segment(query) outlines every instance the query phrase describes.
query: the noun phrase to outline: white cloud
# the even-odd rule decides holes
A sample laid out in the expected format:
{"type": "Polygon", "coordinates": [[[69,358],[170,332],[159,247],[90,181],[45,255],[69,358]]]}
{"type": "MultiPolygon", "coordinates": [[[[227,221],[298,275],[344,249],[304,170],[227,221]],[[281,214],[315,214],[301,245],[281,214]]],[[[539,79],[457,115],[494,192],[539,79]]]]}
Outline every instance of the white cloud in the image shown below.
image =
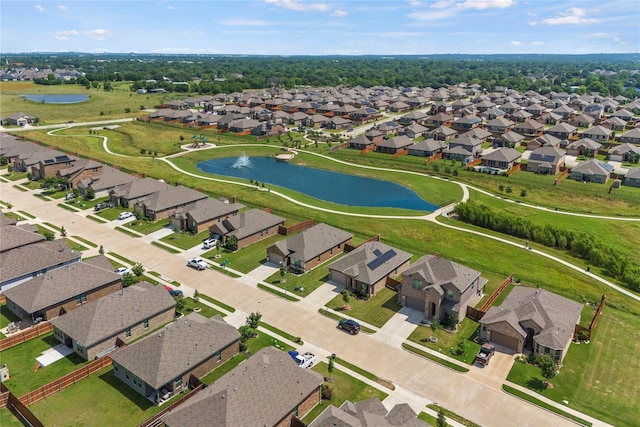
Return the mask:
{"type": "Polygon", "coordinates": [[[44,8],[39,4],[34,7],[41,13],[44,12],[44,8]]]}
{"type": "Polygon", "coordinates": [[[222,21],[221,24],[227,26],[248,26],[252,27],[259,26],[263,26],[267,25],[266,21],[258,20],[254,20],[246,19],[248,20],[232,18],[222,21]]]}
{"type": "Polygon", "coordinates": [[[611,36],[611,34],[604,32],[595,32],[597,33],[592,33],[585,36],[584,37],[584,38],[591,39],[600,39],[607,38],[611,36]]]}
{"type": "Polygon", "coordinates": [[[77,36],[81,33],[75,30],[70,30],[68,31],[57,31],[54,35],[54,39],[64,41],[64,40],[68,40],[72,36],[77,36]]]}
{"type": "Polygon", "coordinates": [[[89,36],[90,38],[94,40],[101,41],[106,40],[106,36],[111,33],[107,30],[103,29],[95,29],[93,30],[89,30],[84,32],[84,34],[89,36]]]}
{"type": "Polygon", "coordinates": [[[264,0],[269,4],[279,7],[296,11],[303,12],[326,12],[330,10],[329,6],[324,3],[309,3],[290,0],[264,0]]]}
{"type": "Polygon", "coordinates": [[[336,9],[332,14],[331,12],[331,16],[335,17],[340,18],[347,16],[347,12],[341,9],[336,9]]]}
{"type": "Polygon", "coordinates": [[[496,8],[499,9],[508,8],[514,5],[514,0],[467,0],[462,3],[456,4],[457,7],[477,9],[479,10],[486,9],[492,9],[496,8]]]}
{"type": "Polygon", "coordinates": [[[522,42],[520,41],[510,41],[509,44],[513,46],[518,47],[522,45],[522,42]]]}
{"type": "Polygon", "coordinates": [[[451,17],[456,13],[455,9],[443,9],[436,11],[427,11],[413,12],[407,15],[408,18],[413,19],[419,21],[426,21],[424,22],[433,21],[438,21],[446,19],[451,17]]]}
{"type": "Polygon", "coordinates": [[[541,46],[545,45],[545,42],[539,41],[534,41],[530,44],[533,46],[541,46]]]}
{"type": "Polygon", "coordinates": [[[547,25],[571,25],[588,24],[600,22],[596,19],[587,17],[587,10],[582,8],[572,7],[561,13],[557,17],[544,19],[541,22],[547,25]]]}
{"type": "Polygon", "coordinates": [[[440,0],[442,1],[438,1],[430,6],[432,8],[440,9],[442,8],[446,8],[452,6],[455,2],[455,0],[440,0]]]}
{"type": "Polygon", "coordinates": [[[424,4],[420,1],[412,0],[413,1],[409,1],[410,6],[415,7],[419,7],[423,5],[424,4]]]}
{"type": "Polygon", "coordinates": [[[67,7],[64,5],[59,5],[56,7],[60,10],[67,10],[67,7]]]}

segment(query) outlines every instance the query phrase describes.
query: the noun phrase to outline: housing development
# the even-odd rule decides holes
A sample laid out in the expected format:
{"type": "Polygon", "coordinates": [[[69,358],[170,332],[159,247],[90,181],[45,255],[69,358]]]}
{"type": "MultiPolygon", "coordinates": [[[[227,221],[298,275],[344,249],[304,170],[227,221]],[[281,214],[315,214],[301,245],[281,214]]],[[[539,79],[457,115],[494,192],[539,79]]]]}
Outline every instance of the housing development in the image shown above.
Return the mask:
{"type": "Polygon", "coordinates": [[[635,354],[640,308],[640,97],[604,94],[579,88],[522,90],[500,85],[488,87],[469,81],[437,86],[281,86],[214,94],[170,92],[123,80],[110,88],[85,88],[74,83],[88,75],[81,69],[47,70],[52,79],[67,81],[55,90],[37,82],[43,72],[14,63],[2,73],[0,212],[0,414],[7,425],[254,426],[370,426],[636,425],[640,402],[635,354]],[[47,94],[91,95],[68,105],[47,101],[47,94]],[[45,98],[38,103],[20,97],[41,90],[45,98]]]}

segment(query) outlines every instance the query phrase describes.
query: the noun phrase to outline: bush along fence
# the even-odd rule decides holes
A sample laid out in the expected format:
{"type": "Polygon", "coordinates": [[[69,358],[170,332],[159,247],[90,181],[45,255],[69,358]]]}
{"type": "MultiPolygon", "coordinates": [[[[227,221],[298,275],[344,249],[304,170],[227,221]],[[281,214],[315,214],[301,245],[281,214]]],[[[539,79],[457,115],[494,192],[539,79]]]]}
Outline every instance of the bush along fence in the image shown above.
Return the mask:
{"type": "Polygon", "coordinates": [[[455,212],[461,221],[481,227],[500,232],[529,241],[539,243],[545,246],[566,250],[571,254],[605,270],[606,274],[621,281],[628,288],[634,291],[640,291],[640,265],[615,249],[604,245],[595,236],[585,233],[578,233],[550,224],[539,226],[517,216],[494,210],[480,203],[469,201],[455,205],[455,212]]]}
{"type": "Polygon", "coordinates": [[[1,340],[0,341],[0,351],[3,351],[14,346],[29,340],[45,334],[53,330],[53,328],[51,324],[47,322],[43,322],[35,326],[20,332],[14,334],[1,340]]]}

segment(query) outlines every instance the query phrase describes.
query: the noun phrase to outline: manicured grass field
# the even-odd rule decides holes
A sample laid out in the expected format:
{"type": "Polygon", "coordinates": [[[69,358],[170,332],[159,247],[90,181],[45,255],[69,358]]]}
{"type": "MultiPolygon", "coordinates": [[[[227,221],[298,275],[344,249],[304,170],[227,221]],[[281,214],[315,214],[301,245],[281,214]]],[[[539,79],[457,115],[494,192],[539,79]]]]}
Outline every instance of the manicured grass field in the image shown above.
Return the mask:
{"type": "Polygon", "coordinates": [[[291,273],[287,273],[286,278],[286,282],[282,282],[282,277],[279,271],[268,278],[265,281],[284,290],[285,289],[294,294],[305,297],[329,280],[327,266],[338,259],[341,255],[329,260],[321,265],[317,266],[312,270],[304,274],[299,275],[291,273]],[[301,289],[303,290],[296,290],[296,288],[301,289]]]}
{"type": "Polygon", "coordinates": [[[7,308],[6,304],[2,304],[1,306],[0,304],[0,328],[2,328],[6,327],[9,323],[14,322],[20,321],[20,318],[17,316],[7,308]]]}
{"type": "MultiPolygon", "coordinates": [[[[401,307],[397,302],[397,293],[392,290],[384,287],[368,300],[364,300],[351,297],[349,303],[351,309],[341,312],[346,316],[361,320],[377,327],[382,327],[393,315],[399,311],[401,307]]],[[[342,310],[344,303],[342,295],[338,295],[330,301],[325,306],[338,311],[342,310]]]]}
{"type": "Polygon", "coordinates": [[[45,351],[61,343],[53,336],[53,332],[25,342],[4,351],[0,355],[0,364],[6,363],[12,377],[4,383],[15,395],[19,397],[62,376],[87,364],[81,357],[74,353],[36,371],[34,370],[39,363],[36,359],[45,351]]]}
{"type": "Polygon", "coordinates": [[[187,232],[177,233],[173,233],[160,239],[160,241],[164,242],[182,249],[186,250],[190,249],[195,246],[202,246],[202,242],[209,237],[209,230],[205,230],[197,234],[191,234],[187,232]]]}
{"type": "Polygon", "coordinates": [[[549,381],[554,385],[550,390],[543,387],[544,380],[537,367],[516,362],[509,374],[508,380],[533,390],[557,402],[568,399],[570,407],[617,426],[637,426],[637,415],[640,411],[640,400],[636,398],[640,393],[640,385],[637,374],[640,370],[640,359],[636,356],[640,350],[640,322],[636,316],[606,307],[601,316],[590,344],[572,344],[558,376],[549,381]]]}
{"type": "Polygon", "coordinates": [[[150,221],[142,219],[140,220],[134,220],[123,225],[125,227],[135,231],[139,233],[147,235],[164,228],[169,226],[169,220],[166,218],[160,220],[154,221],[150,221]]]}
{"type": "MultiPolygon", "coordinates": [[[[387,394],[368,385],[352,377],[336,368],[335,367],[331,376],[333,381],[325,382],[332,390],[332,397],[331,401],[323,400],[317,405],[303,418],[303,422],[308,424],[320,414],[329,404],[339,407],[347,400],[354,402],[358,402],[376,396],[382,401],[387,397],[387,394]]],[[[310,368],[326,377],[325,378],[329,377],[327,362],[320,362],[310,368]]]]}
{"type": "Polygon", "coordinates": [[[65,242],[66,242],[70,249],[77,251],[86,251],[90,249],[87,247],[72,241],[70,239],[66,238],[64,238],[65,242]]]}
{"type": "Polygon", "coordinates": [[[459,324],[457,332],[453,333],[440,328],[435,331],[432,330],[430,326],[417,326],[408,339],[413,342],[439,352],[468,364],[472,365],[474,361],[475,357],[481,345],[472,340],[477,334],[479,324],[468,318],[466,318],[459,324]],[[460,338],[464,339],[466,348],[465,354],[461,355],[455,354],[452,350],[456,350],[460,338]],[[438,341],[434,343],[428,339],[432,336],[437,337],[438,341]]]}
{"type": "Polygon", "coordinates": [[[22,422],[18,420],[14,414],[6,407],[2,407],[4,408],[0,408],[0,426],[5,427],[23,427],[22,422]]]}
{"type": "Polygon", "coordinates": [[[183,315],[187,315],[192,313],[196,307],[200,308],[199,314],[207,318],[210,318],[216,315],[219,315],[225,318],[226,314],[200,302],[201,303],[196,303],[193,298],[189,297],[184,297],[183,299],[185,302],[185,307],[182,311],[183,315]]]}
{"type": "Polygon", "coordinates": [[[266,262],[266,248],[285,238],[285,236],[277,234],[266,238],[234,252],[230,252],[223,248],[218,252],[215,248],[203,254],[203,258],[211,259],[221,264],[227,258],[227,266],[237,271],[244,273],[248,273],[266,262]],[[215,259],[214,256],[221,253],[221,258],[215,259]]]}

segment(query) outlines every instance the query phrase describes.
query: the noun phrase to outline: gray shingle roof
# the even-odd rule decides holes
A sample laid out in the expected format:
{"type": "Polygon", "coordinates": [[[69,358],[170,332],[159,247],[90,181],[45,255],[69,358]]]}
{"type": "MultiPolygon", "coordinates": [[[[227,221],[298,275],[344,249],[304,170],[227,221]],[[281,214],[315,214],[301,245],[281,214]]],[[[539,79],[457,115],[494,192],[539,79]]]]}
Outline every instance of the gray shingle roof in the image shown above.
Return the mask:
{"type": "Polygon", "coordinates": [[[640,167],[634,167],[636,168],[629,169],[625,177],[628,178],[640,179],[640,167]]]}
{"type": "MultiPolygon", "coordinates": [[[[14,249],[23,246],[38,242],[41,242],[45,240],[43,236],[37,233],[35,233],[13,225],[0,226],[0,253],[14,249]]],[[[2,265],[3,269],[6,265],[2,265]]]]}
{"type": "Polygon", "coordinates": [[[188,205],[178,211],[178,215],[184,215],[188,214],[198,223],[202,223],[217,218],[225,216],[244,208],[245,206],[239,203],[230,203],[220,200],[209,198],[205,198],[188,205]]]}
{"type": "Polygon", "coordinates": [[[405,135],[400,135],[402,136],[397,136],[390,139],[386,139],[377,144],[380,147],[394,148],[397,149],[404,148],[413,145],[415,142],[405,135]]]}
{"type": "Polygon", "coordinates": [[[392,247],[381,242],[368,242],[329,265],[329,270],[336,270],[367,284],[373,284],[381,279],[409,260],[413,256],[409,253],[392,247]],[[376,260],[384,260],[384,262],[377,264],[376,260]],[[390,254],[388,259],[384,257],[388,253],[390,254]]]}
{"type": "Polygon", "coordinates": [[[417,275],[421,277],[425,283],[425,287],[432,286],[441,286],[447,284],[451,284],[462,292],[476,279],[480,276],[480,272],[465,266],[437,256],[429,255],[425,255],[412,264],[403,273],[404,276],[417,275]]]}
{"type": "Polygon", "coordinates": [[[338,408],[331,406],[327,407],[308,427],[421,427],[425,427],[429,425],[417,418],[417,414],[405,403],[395,405],[389,412],[376,396],[362,401],[354,403],[347,400],[338,408]]]}
{"type": "Polygon", "coordinates": [[[504,162],[512,162],[517,160],[521,158],[521,153],[514,149],[510,148],[499,148],[486,155],[483,155],[482,158],[484,160],[490,160],[504,162]]]}
{"type": "Polygon", "coordinates": [[[300,369],[289,355],[272,347],[265,347],[233,370],[166,415],[162,419],[167,427],[186,427],[210,425],[215,426],[274,426],[308,396],[319,388],[323,382],[323,376],[309,369],[300,369]]]}
{"type": "Polygon", "coordinates": [[[233,326],[229,325],[219,316],[208,319],[197,313],[192,313],[167,326],[162,330],[122,349],[112,355],[112,359],[151,386],[158,389],[177,377],[190,371],[239,339],[239,333],[233,326]]]}
{"type": "Polygon", "coordinates": [[[166,189],[156,192],[141,200],[140,203],[144,203],[146,209],[156,212],[160,212],[169,209],[180,207],[190,203],[205,199],[209,196],[203,193],[181,185],[179,186],[168,186],[166,189]]]}
{"type": "Polygon", "coordinates": [[[534,336],[534,340],[541,345],[554,349],[562,349],[573,335],[575,325],[578,323],[583,305],[556,294],[540,289],[516,286],[510,293],[499,307],[491,307],[481,320],[481,324],[488,325],[504,321],[508,322],[524,338],[527,334],[526,329],[519,324],[526,321],[534,321],[542,330],[538,335],[534,336]]]}
{"type": "Polygon", "coordinates": [[[251,209],[229,218],[212,226],[212,230],[218,234],[227,235],[232,235],[240,239],[244,238],[279,224],[284,223],[284,218],[280,217],[259,209],[251,209]]]}
{"type": "Polygon", "coordinates": [[[441,141],[432,139],[427,139],[417,143],[410,147],[410,151],[426,151],[430,152],[443,149],[447,146],[441,141]]]}
{"type": "Polygon", "coordinates": [[[69,262],[80,261],[81,257],[81,253],[70,250],[67,244],[62,240],[55,241],[46,241],[16,248],[12,250],[0,253],[0,283],[7,282],[27,275],[34,274],[43,270],[62,265],[69,262]]]}
{"type": "Polygon", "coordinates": [[[614,167],[606,163],[593,159],[585,162],[581,162],[572,169],[571,172],[579,172],[584,175],[593,175],[606,176],[610,174],[614,167]]]}
{"type": "Polygon", "coordinates": [[[139,284],[125,288],[121,292],[116,292],[84,305],[51,321],[54,327],[58,328],[73,339],[88,347],[121,333],[127,329],[168,310],[172,310],[175,306],[175,301],[163,286],[154,286],[146,282],[140,282],[139,284]]]}
{"type": "Polygon", "coordinates": [[[529,157],[528,162],[547,162],[552,165],[557,164],[562,158],[566,154],[564,150],[561,150],[554,147],[542,147],[532,151],[529,157]]]}
{"type": "Polygon", "coordinates": [[[108,166],[103,166],[103,170],[101,174],[95,177],[87,178],[80,181],[83,186],[92,188],[96,192],[103,191],[130,183],[136,179],[135,177],[108,166]]]}
{"type": "Polygon", "coordinates": [[[281,253],[306,262],[347,241],[353,237],[352,234],[324,223],[320,223],[288,238],[284,240],[277,242],[274,246],[279,249],[281,253]]]}
{"type": "Polygon", "coordinates": [[[129,200],[146,196],[159,191],[167,189],[169,185],[156,179],[148,178],[140,178],[119,187],[114,190],[114,195],[118,197],[123,197],[129,200]]]}
{"type": "Polygon", "coordinates": [[[121,276],[113,272],[85,263],[75,263],[45,273],[4,292],[6,298],[11,300],[24,309],[27,313],[34,313],[75,297],[83,293],[91,292],[104,286],[121,280],[121,276]]]}

